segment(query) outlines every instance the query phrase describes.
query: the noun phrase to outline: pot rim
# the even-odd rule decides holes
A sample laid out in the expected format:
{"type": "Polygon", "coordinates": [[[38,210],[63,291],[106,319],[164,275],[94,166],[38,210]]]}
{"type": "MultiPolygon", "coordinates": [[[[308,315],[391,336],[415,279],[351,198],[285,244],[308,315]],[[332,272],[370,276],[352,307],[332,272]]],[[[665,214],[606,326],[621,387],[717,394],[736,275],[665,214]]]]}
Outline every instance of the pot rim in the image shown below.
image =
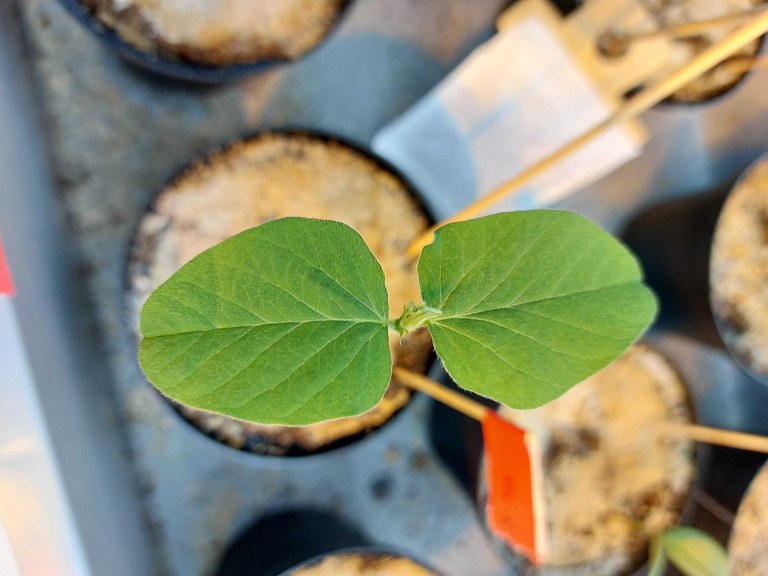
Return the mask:
{"type": "MultiPolygon", "coordinates": [[[[141,224],[146,215],[156,211],[156,204],[161,194],[191,171],[200,162],[205,162],[238,146],[272,135],[295,137],[305,136],[325,142],[335,142],[354,150],[400,180],[408,193],[425,216],[430,227],[435,222],[415,185],[395,166],[365,145],[344,136],[335,135],[328,131],[311,128],[293,127],[273,127],[249,132],[240,137],[225,141],[178,167],[159,189],[154,192],[135,223],[123,257],[122,292],[123,317],[129,319],[128,330],[134,335],[133,342],[138,343],[137,325],[132,324],[137,312],[133,307],[130,267],[137,249],[137,245],[141,224]]],[[[391,415],[385,422],[371,430],[362,430],[354,434],[340,438],[313,451],[292,453],[290,449],[281,454],[260,453],[244,448],[236,448],[223,442],[196,426],[183,415],[174,402],[165,396],[147,380],[139,368],[144,384],[162,399],[164,411],[172,413],[174,418],[180,421],[191,431],[226,449],[244,453],[251,457],[277,459],[304,459],[339,451],[365,440],[400,417],[407,408],[412,405],[416,393],[412,391],[409,400],[391,415]]],[[[432,372],[439,363],[433,348],[428,360],[426,373],[432,372]]]]}
{"type": "Polygon", "coordinates": [[[723,219],[723,213],[734,195],[754,171],[762,164],[768,164],[768,152],[764,152],[750,163],[739,175],[728,191],[715,223],[709,250],[708,281],[708,301],[714,323],[723,345],[729,356],[739,368],[757,382],[768,386],[768,374],[761,374],[753,370],[740,355],[735,353],[725,336],[727,329],[727,321],[716,311],[712,275],[716,239],[723,219]]]}
{"type": "MultiPolygon", "coordinates": [[[[474,500],[482,521],[483,528],[491,541],[503,547],[503,556],[510,555],[516,558],[522,558],[522,556],[495,535],[488,525],[485,509],[487,504],[487,488],[485,466],[485,453],[483,452],[479,461],[478,484],[474,500]]],[[[678,513],[675,525],[678,525],[691,515],[692,500],[690,495],[696,484],[701,462],[698,444],[691,440],[691,451],[690,456],[693,473],[688,484],[686,500],[678,513]]],[[[682,385],[684,394],[684,402],[691,417],[691,423],[698,422],[692,396],[687,383],[679,370],[666,355],[646,339],[642,339],[631,346],[641,345],[660,356],[674,371],[682,385]]],[[[650,537],[645,549],[625,571],[615,576],[639,576],[638,571],[648,564],[649,556],[650,537]]],[[[550,568],[561,569],[571,569],[587,570],[594,562],[587,561],[579,563],[554,566],[550,568]]],[[[544,567],[551,567],[545,563],[544,567]]]]}
{"type": "Polygon", "coordinates": [[[192,83],[213,85],[230,82],[246,75],[259,73],[275,67],[295,62],[311,54],[330,38],[336,31],[354,0],[343,0],[340,9],[331,25],[319,42],[295,59],[265,59],[246,63],[219,65],[202,64],[182,59],[174,59],[146,52],[125,41],[114,29],[99,22],[79,0],[58,0],[59,4],[82,25],[126,61],[146,71],[162,76],[192,83]]]}
{"type": "Polygon", "coordinates": [[[401,548],[390,545],[374,545],[370,546],[363,546],[344,548],[314,556],[304,561],[280,574],[280,576],[290,576],[297,570],[310,567],[329,557],[351,555],[355,555],[381,557],[405,558],[427,570],[431,571],[435,576],[442,576],[442,573],[438,572],[426,562],[414,556],[414,554],[401,548]]]}

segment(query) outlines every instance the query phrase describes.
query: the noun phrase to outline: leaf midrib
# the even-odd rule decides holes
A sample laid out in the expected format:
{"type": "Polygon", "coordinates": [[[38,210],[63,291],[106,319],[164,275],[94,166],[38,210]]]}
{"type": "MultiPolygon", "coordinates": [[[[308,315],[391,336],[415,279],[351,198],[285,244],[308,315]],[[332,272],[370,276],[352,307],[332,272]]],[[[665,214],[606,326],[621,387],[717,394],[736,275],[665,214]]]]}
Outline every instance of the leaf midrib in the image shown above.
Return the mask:
{"type": "MultiPolygon", "coordinates": [[[[239,404],[229,408],[234,409],[240,409],[262,396],[273,391],[290,379],[311,360],[354,327],[349,325],[343,332],[335,335],[316,350],[302,362],[292,368],[290,372],[282,377],[270,387],[246,399],[239,404]]],[[[251,368],[257,360],[269,353],[275,343],[268,348],[264,350],[236,373],[226,380],[219,383],[215,388],[193,398],[190,400],[197,402],[202,398],[214,395],[219,390],[237,379],[247,370],[251,368]]],[[[363,346],[367,345],[375,334],[374,331],[363,346]]],[[[177,387],[182,381],[176,383],[177,387]]]]}
{"type": "Polygon", "coordinates": [[[387,325],[387,320],[381,320],[346,318],[342,319],[334,318],[323,318],[319,319],[292,321],[268,322],[251,324],[228,326],[216,326],[206,329],[179,331],[158,334],[146,335],[142,336],[144,340],[174,336],[178,336],[204,333],[218,331],[245,329],[250,329],[267,326],[275,326],[298,325],[316,323],[335,323],[358,324],[371,324],[385,326],[387,325]]]}
{"type": "MultiPolygon", "coordinates": [[[[489,255],[492,255],[501,244],[517,233],[517,227],[511,227],[506,234],[498,238],[495,243],[490,247],[486,248],[482,254],[478,256],[468,270],[463,270],[461,275],[443,300],[441,293],[441,304],[443,307],[447,306],[450,299],[452,298],[463,281],[473,274],[489,255]]],[[[531,250],[535,248],[535,242],[531,241],[527,247],[517,255],[516,259],[502,279],[497,282],[477,303],[479,304],[498,288],[502,284],[515,272],[518,264],[531,250]]],[[[547,230],[542,230],[537,234],[536,239],[538,239],[547,230]]]]}
{"type": "Polygon", "coordinates": [[[597,293],[607,289],[637,286],[641,279],[634,281],[603,285],[597,288],[572,292],[555,296],[551,296],[520,302],[515,302],[505,306],[498,306],[480,309],[476,309],[469,307],[470,313],[456,314],[442,314],[435,322],[452,319],[464,319],[490,312],[495,312],[513,310],[526,305],[555,300],[592,293],[597,293]]]}
{"type": "Polygon", "coordinates": [[[551,382],[532,375],[526,372],[503,356],[495,349],[491,347],[486,343],[476,338],[461,332],[450,326],[441,326],[444,330],[448,330],[455,333],[464,338],[471,340],[495,356],[514,371],[543,384],[548,387],[557,389],[557,386],[551,382]]]}
{"type": "MultiPolygon", "coordinates": [[[[326,379],[325,384],[317,390],[309,397],[305,399],[294,409],[287,413],[283,413],[279,416],[284,419],[289,419],[304,411],[309,403],[318,396],[326,391],[330,383],[351,366],[360,354],[370,343],[376,335],[374,331],[365,342],[358,348],[353,357],[346,362],[332,377],[326,379]]],[[[256,399],[256,396],[247,402],[237,407],[239,408],[246,405],[256,399]]],[[[287,379],[283,379],[281,382],[271,388],[270,391],[274,390],[287,379]]],[[[263,395],[261,392],[257,397],[263,395]]]]}

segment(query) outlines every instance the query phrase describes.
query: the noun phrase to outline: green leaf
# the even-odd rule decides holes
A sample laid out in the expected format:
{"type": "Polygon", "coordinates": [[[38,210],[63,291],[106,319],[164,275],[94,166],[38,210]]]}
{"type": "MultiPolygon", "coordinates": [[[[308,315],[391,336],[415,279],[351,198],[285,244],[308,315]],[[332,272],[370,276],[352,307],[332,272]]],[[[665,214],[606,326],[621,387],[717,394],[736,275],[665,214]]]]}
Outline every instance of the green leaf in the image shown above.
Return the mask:
{"type": "Polygon", "coordinates": [[[649,555],[649,568],[646,576],[664,576],[668,566],[667,559],[662,544],[662,537],[656,537],[651,540],[649,555]]]}
{"type": "Polygon", "coordinates": [[[388,304],[382,269],[357,232],[342,223],[301,218],[286,218],[243,232],[197,256],[152,294],[142,309],[139,360],[148,379],[163,393],[186,405],[250,421],[265,423],[302,424],[358,414],[372,407],[381,398],[390,380],[391,366],[387,330],[388,304]]]}
{"type": "Polygon", "coordinates": [[[656,301],[651,291],[643,285],[641,271],[635,258],[614,238],[580,216],[567,212],[545,210],[499,214],[469,221],[449,224],[437,230],[434,242],[423,250],[419,263],[420,290],[427,305],[443,313],[428,323],[435,347],[449,374],[460,386],[515,408],[532,408],[547,403],[618,357],[649,326],[656,313],[656,301]]]}
{"type": "Polygon", "coordinates": [[[658,540],[656,544],[649,576],[661,576],[666,566],[666,558],[682,573],[686,576],[727,576],[729,570],[727,555],[722,546],[713,538],[705,533],[690,527],[675,527],[664,533],[658,540]]]}

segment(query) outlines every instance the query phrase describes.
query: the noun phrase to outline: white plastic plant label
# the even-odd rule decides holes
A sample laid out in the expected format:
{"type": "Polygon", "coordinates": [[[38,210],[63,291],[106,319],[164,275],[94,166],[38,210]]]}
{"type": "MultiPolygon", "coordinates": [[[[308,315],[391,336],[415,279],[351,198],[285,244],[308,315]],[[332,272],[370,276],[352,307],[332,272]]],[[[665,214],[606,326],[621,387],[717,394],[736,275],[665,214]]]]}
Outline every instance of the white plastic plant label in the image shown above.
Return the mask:
{"type": "MultiPolygon", "coordinates": [[[[615,108],[610,99],[604,96],[559,38],[555,27],[532,10],[474,51],[456,70],[406,113],[379,132],[373,142],[373,149],[402,169],[420,190],[438,219],[449,216],[478,197],[484,195],[609,117],[615,108]]],[[[639,153],[645,136],[639,125],[633,123],[612,128],[499,204],[494,211],[537,208],[547,206],[602,177],[639,153]]]]}

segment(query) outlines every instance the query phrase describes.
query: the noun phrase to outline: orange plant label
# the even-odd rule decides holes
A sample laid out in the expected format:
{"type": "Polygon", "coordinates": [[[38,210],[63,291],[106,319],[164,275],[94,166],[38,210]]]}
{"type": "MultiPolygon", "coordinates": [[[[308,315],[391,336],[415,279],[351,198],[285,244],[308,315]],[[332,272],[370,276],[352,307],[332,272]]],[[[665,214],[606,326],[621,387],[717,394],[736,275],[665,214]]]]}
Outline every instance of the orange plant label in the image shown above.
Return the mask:
{"type": "Polygon", "coordinates": [[[532,448],[531,437],[523,430],[489,409],[482,423],[485,448],[488,495],[486,512],[490,529],[517,551],[525,555],[536,565],[543,560],[544,552],[543,522],[538,521],[541,516],[541,495],[537,456],[532,448]]]}
{"type": "Polygon", "coordinates": [[[2,242],[0,242],[0,295],[11,296],[15,296],[15,289],[13,281],[3,248],[2,242]]]}

